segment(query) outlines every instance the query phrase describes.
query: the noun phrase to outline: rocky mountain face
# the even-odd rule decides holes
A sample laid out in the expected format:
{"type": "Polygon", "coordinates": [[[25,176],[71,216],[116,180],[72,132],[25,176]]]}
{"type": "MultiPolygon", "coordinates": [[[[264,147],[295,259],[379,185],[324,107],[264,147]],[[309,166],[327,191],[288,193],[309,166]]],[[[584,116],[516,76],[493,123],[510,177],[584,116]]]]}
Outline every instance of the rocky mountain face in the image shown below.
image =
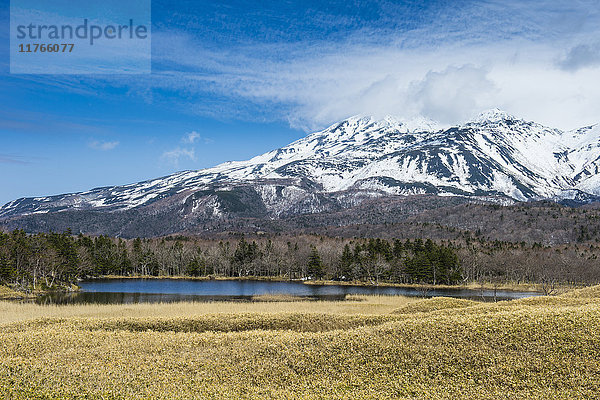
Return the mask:
{"type": "Polygon", "coordinates": [[[403,121],[388,117],[380,121],[370,117],[353,117],[278,149],[245,161],[225,163],[209,169],[181,172],[165,177],[129,185],[99,188],[85,192],[38,198],[24,198],[13,201],[0,208],[0,219],[5,227],[23,226],[37,230],[59,229],[65,225],[76,226],[84,232],[101,233],[110,227],[120,226],[121,231],[139,235],[158,235],[183,231],[201,231],[213,222],[239,218],[282,219],[302,215],[353,209],[368,200],[386,197],[399,199],[415,195],[459,198],[463,201],[481,201],[507,204],[515,202],[546,199],[563,202],[586,203],[600,198],[600,125],[594,125],[571,131],[563,131],[513,117],[499,110],[491,110],[461,125],[443,128],[428,120],[403,121]]]}

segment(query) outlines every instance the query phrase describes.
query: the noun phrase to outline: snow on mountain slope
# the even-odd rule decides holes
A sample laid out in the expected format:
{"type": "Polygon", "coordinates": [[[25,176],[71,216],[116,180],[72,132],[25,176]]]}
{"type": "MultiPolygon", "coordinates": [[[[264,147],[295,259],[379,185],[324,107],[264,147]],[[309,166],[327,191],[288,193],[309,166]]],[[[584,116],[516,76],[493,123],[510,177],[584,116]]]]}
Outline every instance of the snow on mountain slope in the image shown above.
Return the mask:
{"type": "Polygon", "coordinates": [[[243,202],[238,199],[234,208],[244,209],[244,202],[249,202],[275,217],[285,213],[314,212],[325,209],[330,202],[353,204],[363,198],[371,196],[423,194],[508,197],[516,200],[569,198],[600,194],[600,127],[596,125],[566,132],[519,119],[496,109],[484,112],[478,117],[459,126],[442,127],[426,119],[403,121],[389,116],[379,121],[371,117],[352,117],[283,147],[245,161],[229,162],[205,170],[180,172],[169,176],[135,184],[94,189],[86,192],[39,198],[26,198],[13,201],[0,208],[0,217],[5,217],[70,210],[96,210],[115,211],[159,204],[164,207],[174,203],[183,204],[193,213],[212,204],[211,215],[220,215],[219,204],[228,201],[223,193],[244,186],[252,187],[251,192],[244,192],[243,202]]]}
{"type": "Polygon", "coordinates": [[[574,174],[572,176],[575,187],[578,190],[596,195],[600,195],[600,125],[594,125],[570,132],[567,132],[564,136],[565,145],[568,149],[568,158],[572,165],[574,174]]]}

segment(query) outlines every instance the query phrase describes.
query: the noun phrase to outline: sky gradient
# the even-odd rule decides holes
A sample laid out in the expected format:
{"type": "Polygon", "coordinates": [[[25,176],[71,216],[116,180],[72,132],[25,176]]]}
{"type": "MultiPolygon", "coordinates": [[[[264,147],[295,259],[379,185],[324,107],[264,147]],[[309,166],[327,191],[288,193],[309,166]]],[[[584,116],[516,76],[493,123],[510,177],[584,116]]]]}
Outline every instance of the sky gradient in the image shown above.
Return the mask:
{"type": "Polygon", "coordinates": [[[4,0],[0,10],[0,204],[17,198],[80,191],[96,187],[136,182],[183,170],[209,167],[225,161],[245,159],[284,145],[313,131],[355,114],[409,118],[420,115],[448,124],[463,122],[486,109],[498,107],[520,117],[568,130],[600,122],[600,1],[328,1],[177,1],[153,0],[152,5],[152,74],[130,75],[15,75],[9,73],[9,4],[4,0]]]}

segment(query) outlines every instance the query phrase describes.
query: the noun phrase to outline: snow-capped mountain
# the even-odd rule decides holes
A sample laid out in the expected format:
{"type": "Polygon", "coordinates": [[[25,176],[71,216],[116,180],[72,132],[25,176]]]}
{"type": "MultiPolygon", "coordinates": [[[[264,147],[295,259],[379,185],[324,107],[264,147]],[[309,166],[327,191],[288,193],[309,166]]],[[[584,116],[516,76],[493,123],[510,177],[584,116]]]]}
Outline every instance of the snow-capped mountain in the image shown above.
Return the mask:
{"type": "Polygon", "coordinates": [[[389,117],[380,120],[370,117],[352,117],[281,148],[245,161],[228,162],[209,169],[181,172],[165,177],[130,185],[99,188],[85,192],[38,198],[24,198],[13,201],[0,208],[0,218],[7,219],[28,215],[51,214],[62,211],[100,211],[113,212],[144,209],[144,215],[161,213],[166,209],[191,223],[235,215],[276,217],[351,207],[368,198],[397,195],[434,194],[442,196],[465,196],[509,201],[577,199],[583,201],[600,197],[600,125],[594,125],[571,131],[563,131],[520,119],[496,109],[485,112],[474,119],[458,126],[442,127],[425,119],[404,121],[389,117]]]}

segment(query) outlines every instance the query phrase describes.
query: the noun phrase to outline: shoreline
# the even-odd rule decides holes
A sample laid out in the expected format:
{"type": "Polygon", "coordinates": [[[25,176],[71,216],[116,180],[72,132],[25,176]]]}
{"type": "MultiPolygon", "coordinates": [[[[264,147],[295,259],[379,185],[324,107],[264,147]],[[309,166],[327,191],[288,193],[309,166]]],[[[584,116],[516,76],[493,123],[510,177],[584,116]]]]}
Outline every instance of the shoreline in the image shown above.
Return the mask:
{"type": "Polygon", "coordinates": [[[37,297],[37,295],[33,293],[27,293],[18,291],[11,288],[7,286],[0,285],[0,301],[6,301],[27,300],[32,299],[37,297]]]}
{"type": "Polygon", "coordinates": [[[45,295],[52,293],[71,293],[80,291],[80,287],[75,284],[71,284],[70,288],[62,288],[50,289],[46,290],[38,289],[32,290],[28,292],[22,291],[17,290],[5,285],[0,285],[0,301],[13,301],[32,300],[45,295]]]}
{"type": "MultiPolygon", "coordinates": [[[[474,282],[456,285],[411,284],[387,282],[342,281],[289,279],[285,277],[253,276],[235,277],[211,276],[192,277],[188,276],[165,276],[133,275],[129,276],[117,275],[103,275],[94,277],[87,277],[78,281],[89,281],[109,279],[183,280],[202,281],[239,281],[292,282],[315,286],[332,286],[385,287],[413,289],[425,292],[433,290],[470,290],[475,291],[480,290],[489,291],[522,292],[544,294],[542,284],[530,283],[512,283],[496,284],[489,282],[480,283],[474,282]]],[[[81,289],[76,283],[69,288],[46,290],[36,290],[29,293],[18,291],[7,286],[0,286],[0,301],[8,301],[31,300],[55,292],[77,292],[81,289]]],[[[553,294],[559,294],[571,290],[585,287],[585,285],[557,285],[553,294]]]]}
{"type": "MultiPolygon", "coordinates": [[[[104,275],[96,277],[90,277],[82,280],[119,279],[149,279],[159,280],[163,279],[176,280],[219,281],[237,281],[241,280],[275,282],[287,282],[302,283],[307,285],[326,286],[330,285],[347,286],[376,287],[392,287],[431,290],[439,289],[456,290],[498,290],[516,292],[520,292],[543,293],[542,284],[528,283],[516,283],[494,284],[489,282],[483,283],[474,282],[458,285],[409,284],[388,282],[377,282],[349,281],[315,280],[289,279],[284,277],[253,276],[235,277],[204,276],[200,277],[178,276],[159,276],[137,275],[128,276],[114,275],[104,275]]],[[[557,285],[558,292],[584,287],[584,285],[557,285]]]]}

